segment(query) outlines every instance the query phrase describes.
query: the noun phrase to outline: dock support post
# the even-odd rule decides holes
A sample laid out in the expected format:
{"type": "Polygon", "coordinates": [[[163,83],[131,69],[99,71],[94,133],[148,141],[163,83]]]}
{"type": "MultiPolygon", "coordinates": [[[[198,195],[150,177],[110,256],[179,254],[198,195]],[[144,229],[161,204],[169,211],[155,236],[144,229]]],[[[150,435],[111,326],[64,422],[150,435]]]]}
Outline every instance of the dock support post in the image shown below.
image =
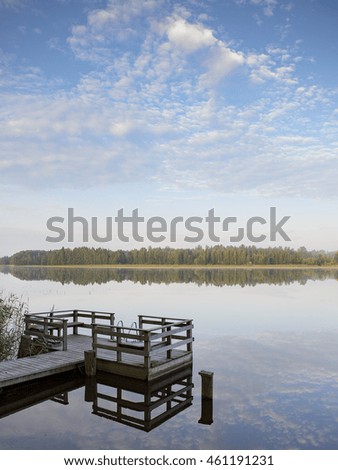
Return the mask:
{"type": "Polygon", "coordinates": [[[201,375],[202,382],[201,393],[201,417],[199,421],[200,424],[204,424],[209,425],[213,423],[213,372],[204,371],[200,371],[198,375],[201,375]]]}
{"type": "Polygon", "coordinates": [[[85,373],[87,377],[92,377],[96,375],[96,351],[92,350],[84,351],[85,373]]]}
{"type": "Polygon", "coordinates": [[[97,395],[97,385],[96,378],[92,377],[86,377],[85,380],[85,401],[88,402],[94,402],[95,399],[97,395]]]}

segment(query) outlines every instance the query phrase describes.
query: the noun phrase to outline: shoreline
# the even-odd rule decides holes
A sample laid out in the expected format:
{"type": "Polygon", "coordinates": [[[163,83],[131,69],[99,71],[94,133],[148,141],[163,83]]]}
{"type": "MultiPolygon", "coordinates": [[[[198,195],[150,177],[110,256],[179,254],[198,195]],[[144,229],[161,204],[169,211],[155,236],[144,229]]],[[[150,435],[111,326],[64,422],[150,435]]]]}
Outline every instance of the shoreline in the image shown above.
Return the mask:
{"type": "Polygon", "coordinates": [[[84,269],[137,269],[148,270],[152,269],[159,270],[170,269],[183,270],[187,269],[192,270],[232,270],[236,269],[253,270],[275,269],[282,270],[298,270],[296,269],[304,270],[308,269],[313,270],[338,270],[338,265],[324,265],[320,266],[314,265],[242,265],[132,265],[128,264],[120,265],[122,264],[107,265],[103,264],[93,265],[94,264],[87,265],[83,264],[79,265],[10,265],[0,265],[0,267],[6,267],[13,268],[17,267],[24,268],[68,268],[73,269],[77,268],[84,269]]]}

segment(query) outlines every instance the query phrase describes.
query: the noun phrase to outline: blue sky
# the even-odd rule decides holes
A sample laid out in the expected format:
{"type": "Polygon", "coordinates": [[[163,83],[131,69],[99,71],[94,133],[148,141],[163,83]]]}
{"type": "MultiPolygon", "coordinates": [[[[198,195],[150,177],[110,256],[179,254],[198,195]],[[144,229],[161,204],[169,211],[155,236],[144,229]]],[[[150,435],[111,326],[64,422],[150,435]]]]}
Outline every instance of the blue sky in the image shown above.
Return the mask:
{"type": "MultiPolygon", "coordinates": [[[[220,218],[235,216],[241,223],[253,216],[268,217],[270,207],[277,207],[278,214],[291,216],[286,227],[292,242],[280,240],[265,245],[285,245],[296,248],[336,250],[338,227],[338,3],[334,0],[188,0],[184,1],[156,0],[0,0],[0,178],[1,216],[0,255],[10,254],[21,249],[53,249],[65,244],[46,243],[46,219],[55,216],[66,217],[68,207],[83,217],[97,217],[104,231],[105,217],[114,216],[121,207],[128,214],[136,207],[144,217],[160,216],[169,220],[176,216],[205,216],[212,207],[220,218]]],[[[133,247],[115,240],[106,248],[133,247]]],[[[185,246],[181,238],[169,246],[185,246]]],[[[73,246],[82,244],[80,236],[73,246]]],[[[229,244],[226,236],[221,242],[229,244]]]]}

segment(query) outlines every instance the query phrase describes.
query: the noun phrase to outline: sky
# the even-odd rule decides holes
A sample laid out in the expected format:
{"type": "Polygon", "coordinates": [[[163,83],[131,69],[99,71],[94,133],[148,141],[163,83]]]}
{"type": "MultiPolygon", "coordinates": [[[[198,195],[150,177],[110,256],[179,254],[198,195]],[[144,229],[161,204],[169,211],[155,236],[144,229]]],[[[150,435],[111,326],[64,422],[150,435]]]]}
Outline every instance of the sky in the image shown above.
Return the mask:
{"type": "MultiPolygon", "coordinates": [[[[0,0],[0,256],[27,249],[50,249],[86,245],[115,249],[148,246],[190,247],[214,244],[205,220],[211,208],[219,218],[220,242],[225,245],[287,246],[291,248],[338,250],[338,5],[336,0],[52,0],[0,0]],[[99,234],[105,235],[107,217],[114,219],[121,208],[128,217],[136,207],[145,220],[159,216],[169,224],[176,217],[201,217],[204,236],[202,242],[186,242],[187,227],[178,223],[176,240],[165,235],[165,241],[150,243],[144,231],[143,243],[130,236],[128,241],[119,241],[114,224],[112,241],[97,241],[91,236],[92,218],[97,218],[99,234]],[[83,223],[75,223],[75,240],[45,241],[48,236],[57,237],[46,225],[53,216],[63,218],[53,226],[62,227],[67,235],[69,209],[89,222],[89,241],[83,241],[83,223]],[[283,227],[290,240],[285,240],[279,234],[271,241],[270,207],[276,207],[278,221],[289,216],[283,227]],[[265,241],[254,243],[247,237],[247,221],[253,217],[263,218],[267,223],[255,222],[254,234],[266,234],[265,241]],[[222,231],[222,222],[227,216],[238,219],[228,231],[222,231]],[[236,243],[229,239],[238,232],[238,227],[244,227],[245,237],[236,243]]],[[[130,235],[132,227],[126,223],[125,230],[130,235]]]]}

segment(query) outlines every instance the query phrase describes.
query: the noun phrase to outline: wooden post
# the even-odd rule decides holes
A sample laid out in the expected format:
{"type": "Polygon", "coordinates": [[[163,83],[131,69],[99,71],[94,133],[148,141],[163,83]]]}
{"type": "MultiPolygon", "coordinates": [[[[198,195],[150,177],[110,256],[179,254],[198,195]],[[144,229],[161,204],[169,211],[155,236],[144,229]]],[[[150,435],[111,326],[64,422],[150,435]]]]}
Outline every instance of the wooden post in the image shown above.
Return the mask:
{"type": "Polygon", "coordinates": [[[187,339],[191,340],[189,341],[191,342],[187,343],[187,350],[188,352],[192,352],[192,340],[193,342],[192,335],[192,321],[190,321],[186,324],[188,325],[187,335],[187,339]]]}
{"type": "MultiPolygon", "coordinates": [[[[170,333],[167,337],[167,346],[172,346],[171,330],[171,326],[170,326],[166,328],[168,334],[169,333],[170,333]]],[[[166,356],[168,360],[172,358],[172,349],[171,347],[168,351],[167,349],[167,354],[166,356]]]]}
{"type": "Polygon", "coordinates": [[[91,350],[84,351],[85,373],[87,377],[92,377],[96,375],[96,352],[92,350],[91,350]]]}
{"type": "Polygon", "coordinates": [[[97,396],[97,385],[96,378],[94,377],[85,377],[85,401],[88,402],[94,402],[94,401],[97,396]]]}
{"type": "MultiPolygon", "coordinates": [[[[78,323],[78,312],[77,310],[73,310],[73,323],[78,323]]],[[[76,335],[78,334],[78,325],[74,325],[73,330],[73,334],[76,335]]]]}
{"type": "Polygon", "coordinates": [[[45,317],[43,319],[44,324],[43,329],[44,335],[47,336],[48,334],[48,319],[49,318],[45,317]]]}
{"type": "Polygon", "coordinates": [[[112,313],[110,315],[110,332],[111,330],[110,340],[113,341],[114,339],[113,333],[114,329],[113,326],[114,328],[115,315],[116,314],[112,313]]]}
{"type": "Polygon", "coordinates": [[[202,371],[199,372],[199,375],[201,375],[202,381],[202,390],[201,394],[202,398],[211,399],[212,401],[213,397],[213,377],[214,373],[212,372],[202,370],[202,371]]]}
{"type": "Polygon", "coordinates": [[[122,339],[121,335],[123,331],[123,328],[119,327],[116,327],[117,336],[116,339],[116,345],[117,349],[116,354],[116,358],[117,362],[121,362],[122,360],[122,354],[120,350],[119,349],[122,345],[122,339]]]}
{"type": "Polygon", "coordinates": [[[145,331],[143,332],[144,338],[144,367],[147,372],[148,373],[151,367],[151,357],[150,359],[151,351],[150,337],[150,333],[149,331],[145,331]]]}
{"type": "Polygon", "coordinates": [[[138,315],[139,330],[140,329],[144,328],[143,327],[143,317],[142,315],[138,315]]]}
{"type": "MultiPolygon", "coordinates": [[[[165,333],[166,332],[166,328],[164,327],[166,323],[166,319],[164,318],[162,318],[161,321],[162,326],[161,331],[161,333],[165,333]]],[[[167,341],[166,337],[162,337],[161,341],[164,343],[168,342],[167,341]]]]}
{"type": "Polygon", "coordinates": [[[200,424],[204,424],[209,425],[213,423],[213,372],[206,371],[202,371],[198,372],[202,379],[201,398],[201,417],[199,421],[200,424]]]}
{"type": "Polygon", "coordinates": [[[96,353],[97,347],[97,335],[96,326],[95,324],[91,324],[92,338],[92,351],[93,349],[96,353]]]}
{"type": "Polygon", "coordinates": [[[201,417],[198,422],[201,424],[207,425],[211,425],[213,422],[213,400],[209,399],[203,399],[202,397],[201,406],[201,417]]]}
{"type": "Polygon", "coordinates": [[[65,319],[62,320],[63,339],[63,350],[66,351],[68,346],[67,343],[67,320],[65,319]]]}

